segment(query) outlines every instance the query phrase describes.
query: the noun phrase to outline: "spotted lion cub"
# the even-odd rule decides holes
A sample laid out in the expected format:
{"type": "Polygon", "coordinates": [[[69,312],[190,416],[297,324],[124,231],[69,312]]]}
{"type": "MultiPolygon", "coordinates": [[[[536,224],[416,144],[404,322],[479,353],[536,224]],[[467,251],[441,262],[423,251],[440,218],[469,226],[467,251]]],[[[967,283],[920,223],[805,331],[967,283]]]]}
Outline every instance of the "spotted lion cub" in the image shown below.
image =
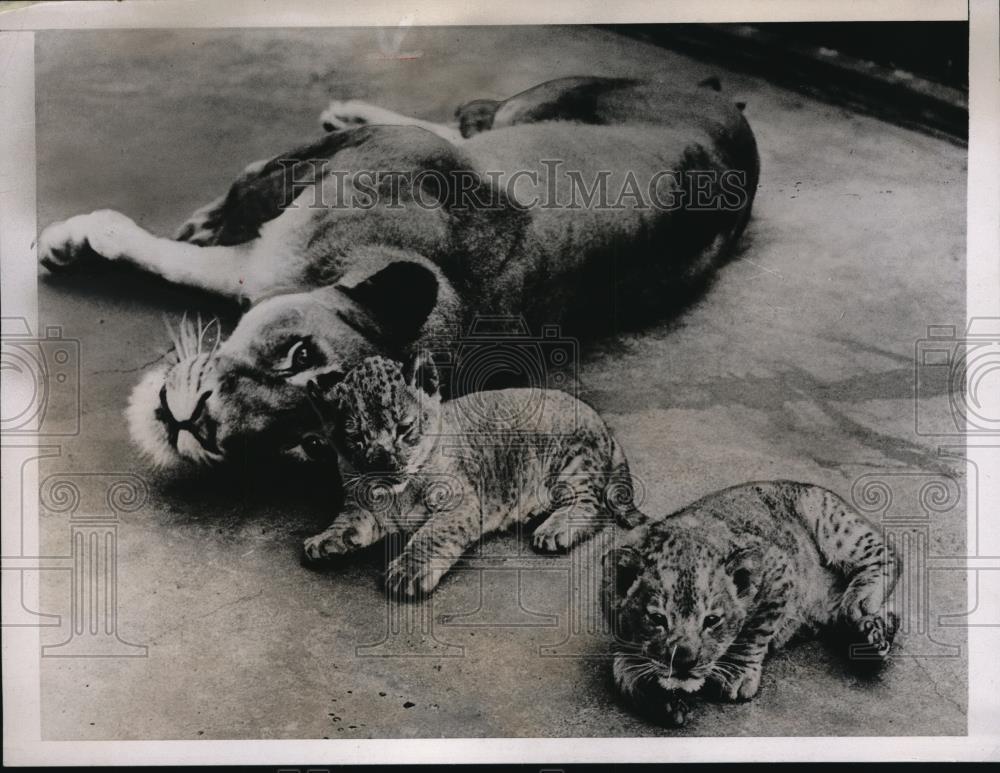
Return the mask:
{"type": "Polygon", "coordinates": [[[308,389],[324,420],[323,432],[305,439],[302,446],[314,457],[322,456],[327,448],[335,448],[348,488],[347,506],[327,530],[305,541],[305,555],[310,560],[329,559],[369,545],[394,532],[413,532],[401,554],[387,567],[386,584],[389,593],[409,598],[432,592],[442,577],[472,545],[487,534],[542,519],[533,532],[532,545],[541,552],[564,552],[614,519],[631,515],[631,478],[623,452],[595,410],[568,394],[553,390],[508,389],[478,392],[442,403],[437,369],[428,355],[420,353],[406,369],[385,357],[369,357],[324,395],[314,383],[308,389]]]}
{"type": "Polygon", "coordinates": [[[617,687],[639,710],[667,724],[684,724],[688,710],[681,695],[699,691],[708,680],[729,700],[748,700],[758,692],[765,654],[783,646],[793,635],[831,624],[845,624],[869,654],[882,659],[888,654],[897,621],[884,607],[902,567],[875,527],[835,494],[818,486],[784,481],[771,481],[736,486],[708,496],[670,516],[641,524],[605,557],[603,604],[616,635],[613,671],[617,687]]]}

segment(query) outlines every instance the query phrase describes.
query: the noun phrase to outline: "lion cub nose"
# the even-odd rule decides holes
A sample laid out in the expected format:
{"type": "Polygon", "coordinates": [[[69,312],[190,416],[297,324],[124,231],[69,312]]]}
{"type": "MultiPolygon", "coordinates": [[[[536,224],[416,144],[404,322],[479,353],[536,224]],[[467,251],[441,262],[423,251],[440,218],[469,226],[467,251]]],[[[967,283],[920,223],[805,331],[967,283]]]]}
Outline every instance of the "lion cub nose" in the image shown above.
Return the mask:
{"type": "Polygon", "coordinates": [[[695,665],[697,661],[697,651],[693,648],[684,644],[679,644],[673,654],[673,664],[675,669],[683,671],[689,669],[695,665]]]}

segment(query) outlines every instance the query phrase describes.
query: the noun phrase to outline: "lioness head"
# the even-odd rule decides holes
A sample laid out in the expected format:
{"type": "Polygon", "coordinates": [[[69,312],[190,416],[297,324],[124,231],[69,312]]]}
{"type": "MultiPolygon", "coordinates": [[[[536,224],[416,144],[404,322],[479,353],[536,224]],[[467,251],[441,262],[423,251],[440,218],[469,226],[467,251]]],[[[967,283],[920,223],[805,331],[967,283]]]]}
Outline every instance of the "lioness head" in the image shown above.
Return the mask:
{"type": "Polygon", "coordinates": [[[460,309],[454,292],[434,266],[420,259],[385,256],[342,278],[337,284],[304,292],[279,295],[262,300],[245,313],[228,339],[212,341],[211,330],[184,322],[175,337],[172,361],[148,374],[134,387],[126,413],[131,436],[141,451],[158,467],[173,468],[188,463],[205,465],[247,455],[261,459],[278,453],[306,460],[300,441],[317,422],[305,386],[311,381],[328,388],[365,357],[380,353],[398,355],[458,324],[460,309]]]}

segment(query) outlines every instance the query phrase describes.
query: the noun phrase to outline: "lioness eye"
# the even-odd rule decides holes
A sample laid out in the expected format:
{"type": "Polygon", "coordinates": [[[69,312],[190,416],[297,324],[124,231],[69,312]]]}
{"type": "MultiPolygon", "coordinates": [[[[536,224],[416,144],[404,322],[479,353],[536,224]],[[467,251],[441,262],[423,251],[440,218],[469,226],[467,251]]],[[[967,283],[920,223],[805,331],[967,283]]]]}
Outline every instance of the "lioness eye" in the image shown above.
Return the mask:
{"type": "Polygon", "coordinates": [[[709,614],[704,618],[703,625],[703,629],[707,629],[717,626],[721,621],[721,617],[717,615],[713,614],[709,614]]]}
{"type": "Polygon", "coordinates": [[[284,360],[279,367],[279,370],[288,371],[295,373],[301,372],[318,364],[315,350],[308,340],[298,340],[289,349],[284,360]]]}
{"type": "Polygon", "coordinates": [[[663,614],[657,613],[648,613],[648,619],[652,625],[666,629],[668,625],[667,618],[663,614]]]}

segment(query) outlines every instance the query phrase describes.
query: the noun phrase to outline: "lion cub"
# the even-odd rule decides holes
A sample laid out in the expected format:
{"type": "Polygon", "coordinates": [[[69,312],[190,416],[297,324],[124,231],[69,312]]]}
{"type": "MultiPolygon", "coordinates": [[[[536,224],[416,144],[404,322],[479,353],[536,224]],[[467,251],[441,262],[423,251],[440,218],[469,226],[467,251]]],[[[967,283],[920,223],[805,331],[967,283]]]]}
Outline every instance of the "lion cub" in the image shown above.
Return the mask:
{"type": "Polygon", "coordinates": [[[314,560],[331,558],[372,544],[393,532],[413,532],[401,554],[386,568],[387,591],[407,598],[431,592],[443,576],[471,546],[487,534],[542,519],[533,532],[532,545],[542,552],[564,552],[618,516],[624,518],[632,512],[630,474],[623,452],[595,410],[568,394],[554,390],[510,389],[478,392],[442,403],[437,369],[428,354],[419,354],[406,370],[394,361],[379,356],[367,358],[324,395],[314,383],[308,391],[324,419],[323,433],[305,438],[303,446],[313,457],[321,457],[328,446],[336,449],[348,491],[347,506],[326,531],[305,541],[305,557],[314,560]]]}
{"type": "Polygon", "coordinates": [[[765,654],[782,646],[795,634],[830,624],[845,624],[873,657],[885,658],[895,632],[896,619],[884,608],[902,565],[874,526],[835,494],[818,486],[784,481],[750,483],[714,493],[672,515],[640,525],[625,537],[624,544],[606,554],[602,602],[615,633],[613,673],[617,688],[641,710],[667,724],[683,724],[688,710],[680,695],[699,691],[708,680],[729,700],[751,699],[758,691],[765,654]]]}

